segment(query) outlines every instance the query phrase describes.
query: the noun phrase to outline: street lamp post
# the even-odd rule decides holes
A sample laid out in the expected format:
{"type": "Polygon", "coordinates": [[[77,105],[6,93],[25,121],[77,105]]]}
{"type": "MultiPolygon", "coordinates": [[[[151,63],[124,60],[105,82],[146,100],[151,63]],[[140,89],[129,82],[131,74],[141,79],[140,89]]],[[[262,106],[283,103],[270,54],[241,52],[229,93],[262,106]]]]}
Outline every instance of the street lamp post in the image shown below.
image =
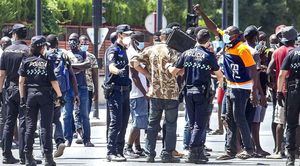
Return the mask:
{"type": "Polygon", "coordinates": [[[228,25],[227,18],[227,0],[223,0],[222,3],[222,29],[226,29],[228,25]]]}
{"type": "Polygon", "coordinates": [[[42,15],[42,9],[41,0],[36,0],[36,5],[35,20],[35,34],[37,35],[41,35],[42,33],[42,17],[41,19],[42,15]]]}
{"type": "Polygon", "coordinates": [[[237,27],[239,27],[239,5],[238,7],[239,3],[238,0],[234,0],[233,3],[233,25],[237,27]]]}
{"type": "Polygon", "coordinates": [[[162,14],[163,10],[162,5],[162,0],[157,0],[157,30],[160,31],[158,30],[162,29],[162,14]]]}

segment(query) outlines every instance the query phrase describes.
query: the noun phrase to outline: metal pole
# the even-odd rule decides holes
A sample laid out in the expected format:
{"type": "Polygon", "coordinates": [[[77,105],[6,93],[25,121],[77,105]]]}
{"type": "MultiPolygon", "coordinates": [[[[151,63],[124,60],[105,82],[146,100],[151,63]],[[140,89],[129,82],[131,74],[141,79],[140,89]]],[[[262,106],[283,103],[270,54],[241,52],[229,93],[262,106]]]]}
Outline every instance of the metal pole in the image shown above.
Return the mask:
{"type": "Polygon", "coordinates": [[[233,25],[237,27],[239,27],[239,10],[238,12],[239,9],[238,4],[239,4],[238,0],[234,0],[233,3],[233,25]]]}
{"type": "Polygon", "coordinates": [[[227,0],[223,0],[222,3],[222,12],[223,10],[222,15],[222,29],[226,29],[228,25],[227,14],[227,0]]]}
{"type": "MultiPolygon", "coordinates": [[[[98,51],[99,39],[98,41],[99,35],[99,28],[100,22],[102,25],[102,0],[93,0],[93,19],[94,37],[94,42],[93,53],[97,59],[98,60],[98,51]]],[[[95,100],[94,103],[94,108],[93,117],[99,118],[98,104],[98,100],[95,100]]],[[[99,88],[98,89],[93,89],[98,92],[99,95],[99,88]]],[[[96,83],[98,86],[99,87],[98,79],[96,83]]],[[[99,73],[98,74],[99,76],[99,73]]]]}
{"type": "Polygon", "coordinates": [[[193,13],[192,6],[192,0],[188,0],[188,6],[187,10],[188,8],[188,13],[193,13]]]}
{"type": "Polygon", "coordinates": [[[162,29],[162,11],[163,13],[162,9],[163,11],[162,4],[162,0],[157,0],[157,30],[160,31],[158,30],[162,29]]]}
{"type": "Polygon", "coordinates": [[[42,27],[41,22],[42,24],[42,17],[41,19],[42,15],[42,9],[41,0],[36,0],[36,5],[35,20],[35,34],[37,35],[41,35],[42,33],[42,27]]]}

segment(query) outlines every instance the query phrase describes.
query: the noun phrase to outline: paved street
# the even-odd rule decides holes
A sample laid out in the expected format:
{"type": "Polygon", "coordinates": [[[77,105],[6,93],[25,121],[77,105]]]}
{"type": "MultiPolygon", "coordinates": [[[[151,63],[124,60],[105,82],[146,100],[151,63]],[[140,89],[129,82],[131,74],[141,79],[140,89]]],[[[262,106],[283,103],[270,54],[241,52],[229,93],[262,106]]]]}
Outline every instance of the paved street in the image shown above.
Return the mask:
{"type": "MultiPolygon", "coordinates": [[[[106,127],[102,125],[105,124],[105,110],[101,109],[100,117],[100,121],[93,121],[93,124],[101,125],[102,126],[92,126],[92,141],[96,147],[92,148],[84,148],[83,145],[77,145],[74,141],[71,148],[66,148],[65,152],[63,156],[55,160],[58,165],[73,166],[108,166],[112,165],[119,166],[117,165],[128,166],[159,165],[169,166],[178,165],[195,165],[193,164],[188,164],[184,163],[184,159],[181,160],[181,163],[177,164],[166,164],[160,163],[160,160],[157,156],[156,163],[152,164],[146,163],[144,158],[138,159],[128,159],[128,161],[123,163],[112,163],[106,162],[105,155],[106,157],[106,148],[105,133],[106,127]]],[[[285,159],[281,160],[271,160],[258,158],[245,160],[236,159],[228,161],[215,161],[216,157],[223,152],[224,148],[224,136],[212,136],[208,135],[206,145],[214,150],[210,158],[209,165],[285,165],[285,159]]],[[[265,151],[271,152],[274,144],[271,134],[270,126],[271,122],[271,117],[272,111],[270,105],[266,114],[265,121],[261,127],[261,144],[265,151]]],[[[177,138],[177,150],[182,152],[182,140],[184,125],[184,112],[180,110],[180,116],[178,120],[178,129],[177,134],[179,135],[177,138]]],[[[217,113],[214,111],[211,118],[211,128],[214,129],[217,127],[217,113]]],[[[34,154],[39,157],[40,151],[38,139],[36,141],[34,154]]],[[[157,148],[157,152],[159,153],[162,145],[160,140],[158,141],[157,148]]],[[[14,155],[18,157],[18,150],[13,150],[14,155]]],[[[144,138],[142,138],[142,142],[144,145],[144,138]]],[[[297,165],[299,164],[298,160],[296,164],[297,165]]],[[[2,161],[2,155],[0,158],[2,161]]]]}

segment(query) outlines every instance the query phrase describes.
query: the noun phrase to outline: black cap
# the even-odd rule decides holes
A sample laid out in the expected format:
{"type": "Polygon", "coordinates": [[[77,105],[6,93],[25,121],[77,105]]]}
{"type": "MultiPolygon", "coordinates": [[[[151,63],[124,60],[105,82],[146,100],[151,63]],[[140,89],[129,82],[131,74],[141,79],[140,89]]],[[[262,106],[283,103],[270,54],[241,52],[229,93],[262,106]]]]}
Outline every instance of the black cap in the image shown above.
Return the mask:
{"type": "Polygon", "coordinates": [[[54,45],[58,44],[58,37],[56,35],[52,34],[51,34],[47,36],[46,41],[47,42],[52,46],[56,46],[54,45]]]}
{"type": "Polygon", "coordinates": [[[165,27],[168,28],[174,29],[179,28],[180,30],[181,26],[178,22],[173,22],[171,23],[170,23],[165,27]]]}
{"type": "Polygon", "coordinates": [[[133,32],[128,24],[120,24],[122,25],[118,25],[116,28],[116,32],[118,33],[122,33],[129,34],[133,33],[133,32]]]}
{"type": "Polygon", "coordinates": [[[283,42],[285,42],[298,40],[297,39],[298,32],[297,31],[294,27],[295,26],[287,26],[283,28],[281,32],[281,37],[282,35],[281,42],[285,43],[283,42]]]}
{"type": "Polygon", "coordinates": [[[31,45],[38,47],[43,46],[47,44],[46,39],[44,36],[35,36],[33,37],[32,37],[31,41],[31,45]]]}
{"type": "Polygon", "coordinates": [[[135,31],[131,36],[131,38],[136,40],[140,42],[144,42],[144,33],[143,33],[139,31],[135,31]]]}
{"type": "Polygon", "coordinates": [[[25,31],[28,29],[24,26],[26,25],[20,24],[14,24],[12,30],[8,33],[11,34],[20,30],[21,31],[25,31]]]}
{"type": "Polygon", "coordinates": [[[259,34],[259,32],[256,26],[252,25],[249,26],[245,29],[244,34],[245,37],[250,36],[251,37],[260,35],[259,34]]]}
{"type": "Polygon", "coordinates": [[[79,40],[79,35],[77,33],[73,33],[69,36],[69,40],[79,40]]]}
{"type": "Polygon", "coordinates": [[[197,34],[197,39],[198,43],[203,44],[204,44],[210,39],[210,35],[208,30],[206,29],[201,29],[197,34]]]}

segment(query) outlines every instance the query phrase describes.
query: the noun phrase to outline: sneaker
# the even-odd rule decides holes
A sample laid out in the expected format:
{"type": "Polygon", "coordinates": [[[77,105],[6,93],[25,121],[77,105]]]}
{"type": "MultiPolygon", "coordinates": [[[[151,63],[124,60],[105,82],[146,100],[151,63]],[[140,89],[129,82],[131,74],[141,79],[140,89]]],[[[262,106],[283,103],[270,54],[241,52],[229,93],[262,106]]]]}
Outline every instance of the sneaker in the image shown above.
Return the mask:
{"type": "Polygon", "coordinates": [[[186,158],[189,154],[189,150],[185,149],[184,151],[183,149],[183,153],[186,158]]]}
{"type": "Polygon", "coordinates": [[[283,158],[281,154],[282,153],[274,153],[265,157],[267,158],[265,159],[282,159],[283,158]]]}
{"type": "Polygon", "coordinates": [[[208,151],[204,149],[203,152],[205,156],[211,156],[211,154],[207,152],[208,151]]]}
{"type": "Polygon", "coordinates": [[[123,162],[124,160],[124,159],[119,157],[116,155],[107,155],[106,159],[107,159],[108,162],[123,162]]]}
{"type": "Polygon", "coordinates": [[[124,155],[129,157],[131,159],[139,158],[139,155],[134,152],[131,148],[126,149],[124,151],[124,155]]]}
{"type": "Polygon", "coordinates": [[[154,163],[155,162],[155,158],[152,156],[147,156],[146,158],[146,162],[149,163],[154,163]]]}
{"type": "Polygon", "coordinates": [[[3,157],[2,163],[5,164],[15,164],[19,162],[19,160],[14,158],[12,155],[8,157],[3,157]]]}
{"type": "Polygon", "coordinates": [[[66,147],[70,147],[72,142],[67,140],[66,139],[65,145],[66,147]]]}
{"type": "Polygon", "coordinates": [[[208,152],[212,152],[212,149],[206,146],[204,146],[204,149],[208,152]]]}
{"type": "Polygon", "coordinates": [[[76,138],[78,139],[74,142],[77,144],[83,144],[83,140],[80,138],[76,138]]]}
{"type": "Polygon", "coordinates": [[[122,161],[127,161],[127,160],[123,154],[117,154],[118,157],[122,159],[124,160],[122,161]]]}
{"type": "Polygon", "coordinates": [[[172,154],[166,153],[168,152],[163,152],[161,156],[161,162],[164,163],[179,163],[180,161],[180,159],[178,158],[173,157],[172,154]]]}
{"type": "Polygon", "coordinates": [[[172,156],[175,157],[181,158],[185,155],[184,154],[179,152],[175,150],[173,151],[172,152],[172,156]]]}
{"type": "Polygon", "coordinates": [[[286,162],[286,166],[294,166],[295,164],[295,157],[293,157],[289,156],[286,162]]]}
{"type": "Polygon", "coordinates": [[[86,142],[88,143],[84,143],[84,147],[94,147],[94,144],[90,142],[86,142]]]}
{"type": "Polygon", "coordinates": [[[74,133],[73,136],[74,139],[77,139],[78,137],[77,133],[74,133]]]}
{"type": "Polygon", "coordinates": [[[136,154],[140,156],[138,157],[145,157],[146,155],[145,150],[141,148],[141,149],[136,150],[135,153],[136,154]]]}
{"type": "Polygon", "coordinates": [[[66,147],[64,143],[60,143],[57,148],[57,149],[54,153],[54,157],[58,157],[62,156],[65,148],[66,147]]]}

